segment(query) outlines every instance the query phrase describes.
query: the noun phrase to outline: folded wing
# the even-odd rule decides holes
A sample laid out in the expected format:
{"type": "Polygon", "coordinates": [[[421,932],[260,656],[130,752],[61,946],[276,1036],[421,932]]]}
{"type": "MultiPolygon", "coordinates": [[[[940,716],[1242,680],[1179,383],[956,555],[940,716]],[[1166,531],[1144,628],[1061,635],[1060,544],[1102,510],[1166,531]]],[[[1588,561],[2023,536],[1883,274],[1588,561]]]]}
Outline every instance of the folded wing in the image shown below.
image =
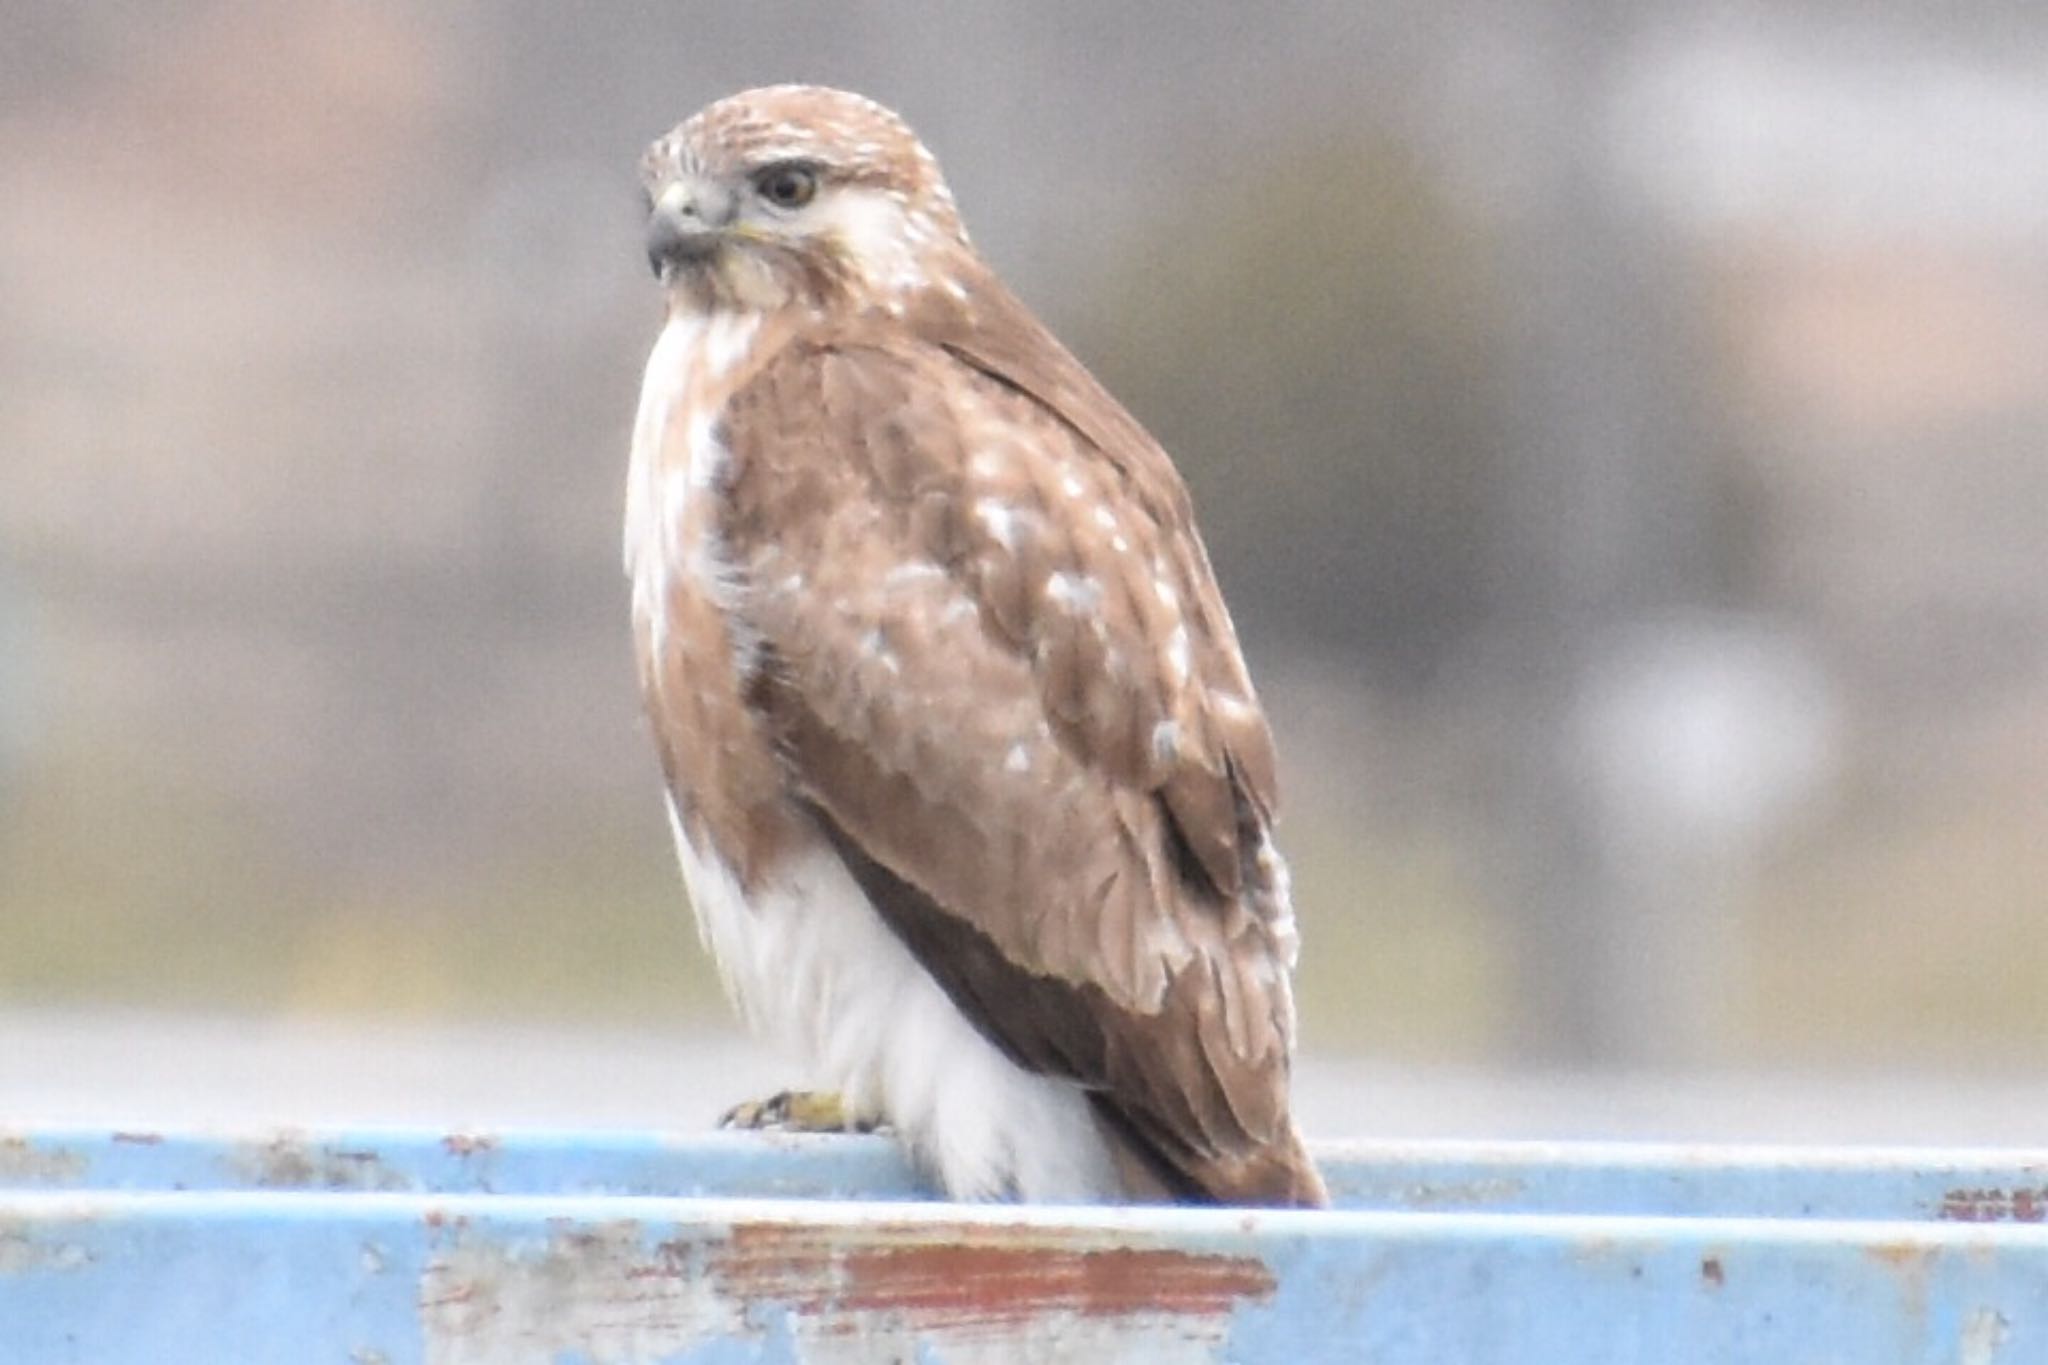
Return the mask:
{"type": "Polygon", "coordinates": [[[722,527],[737,611],[760,642],[750,686],[796,793],[887,920],[975,1024],[1020,1064],[1086,1085],[1104,1119],[1171,1194],[1245,1202],[1318,1203],[1323,1196],[1287,1115],[1293,933],[1283,868],[1269,838],[1274,799],[1272,745],[1188,511],[1187,496],[1162,451],[1000,287],[990,280],[966,302],[789,345],[732,400],[725,427],[732,454],[722,527]]]}

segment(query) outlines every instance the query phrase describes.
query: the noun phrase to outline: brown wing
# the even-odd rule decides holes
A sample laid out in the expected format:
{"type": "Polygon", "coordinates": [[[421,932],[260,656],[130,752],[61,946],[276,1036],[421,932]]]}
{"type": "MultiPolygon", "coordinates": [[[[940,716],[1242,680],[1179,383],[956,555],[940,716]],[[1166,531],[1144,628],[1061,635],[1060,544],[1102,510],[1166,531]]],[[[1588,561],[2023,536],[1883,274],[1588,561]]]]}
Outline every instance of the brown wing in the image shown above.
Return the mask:
{"type": "Polygon", "coordinates": [[[1320,1202],[1321,1188],[1287,1117],[1292,929],[1281,868],[1267,834],[1273,802],[1271,746],[1176,477],[1164,455],[994,282],[972,295],[979,320],[958,309],[791,344],[731,401],[725,434],[733,453],[724,532],[741,584],[739,607],[763,643],[753,700],[767,713],[793,786],[900,936],[982,1030],[1024,1066],[1084,1082],[1104,1114],[1176,1194],[1244,1202],[1320,1202]]]}

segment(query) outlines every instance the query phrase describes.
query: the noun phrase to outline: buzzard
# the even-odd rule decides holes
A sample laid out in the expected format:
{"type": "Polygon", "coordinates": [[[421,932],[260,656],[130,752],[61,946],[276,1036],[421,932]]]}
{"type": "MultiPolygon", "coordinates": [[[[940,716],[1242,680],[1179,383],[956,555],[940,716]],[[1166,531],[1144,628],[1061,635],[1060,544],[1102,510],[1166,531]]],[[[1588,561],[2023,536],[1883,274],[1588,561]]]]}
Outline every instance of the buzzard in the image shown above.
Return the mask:
{"type": "Polygon", "coordinates": [[[654,143],[643,160],[650,255],[667,311],[647,364],[631,449],[624,540],[640,679],[664,774],[677,852],[703,937],[748,1022],[809,1058],[839,1102],[815,1111],[886,1123],[956,1199],[1145,1199],[1317,1206],[1325,1192],[1288,1113],[1296,935],[1285,867],[1273,843],[1274,749],[1177,473],[1164,452],[1010,292],[973,250],[935,160],[898,116],[863,97],[825,88],[779,85],[718,100],[654,143]]]}

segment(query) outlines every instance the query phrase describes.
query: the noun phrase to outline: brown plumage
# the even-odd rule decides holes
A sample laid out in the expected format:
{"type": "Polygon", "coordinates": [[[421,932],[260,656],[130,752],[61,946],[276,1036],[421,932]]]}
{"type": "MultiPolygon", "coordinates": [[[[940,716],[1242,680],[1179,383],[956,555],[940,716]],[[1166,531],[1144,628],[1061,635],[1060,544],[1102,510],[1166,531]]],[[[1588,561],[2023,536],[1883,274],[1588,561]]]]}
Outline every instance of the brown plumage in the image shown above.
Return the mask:
{"type": "Polygon", "coordinates": [[[629,485],[627,539],[643,680],[699,919],[744,1009],[816,1056],[828,1080],[894,1123],[955,1195],[1156,1196],[1228,1202],[1318,1205],[1324,1192],[1288,1116],[1294,934],[1284,867],[1269,835],[1276,801],[1272,744],[1177,475],[1165,453],[995,278],[970,248],[934,161],[895,116],[856,95],[781,86],[721,100],[654,146],[645,167],[670,321],[649,365],[629,485]],[[886,985],[934,1011],[916,1028],[863,1001],[886,985]],[[949,1102],[949,1069],[979,1078],[949,1102]]]}

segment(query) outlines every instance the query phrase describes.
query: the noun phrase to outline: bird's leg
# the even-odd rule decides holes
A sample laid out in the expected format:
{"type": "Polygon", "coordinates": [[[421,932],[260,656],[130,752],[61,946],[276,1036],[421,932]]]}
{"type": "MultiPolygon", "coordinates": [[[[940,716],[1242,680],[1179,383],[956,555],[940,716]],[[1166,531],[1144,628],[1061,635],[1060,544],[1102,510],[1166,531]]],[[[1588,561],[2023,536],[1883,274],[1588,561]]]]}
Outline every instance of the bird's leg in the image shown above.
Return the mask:
{"type": "Polygon", "coordinates": [[[815,1133],[865,1133],[877,1131],[883,1124],[877,1116],[850,1112],[840,1094],[833,1092],[793,1091],[784,1090],[762,1100],[744,1102],[727,1111],[719,1121],[720,1128],[815,1133]]]}

